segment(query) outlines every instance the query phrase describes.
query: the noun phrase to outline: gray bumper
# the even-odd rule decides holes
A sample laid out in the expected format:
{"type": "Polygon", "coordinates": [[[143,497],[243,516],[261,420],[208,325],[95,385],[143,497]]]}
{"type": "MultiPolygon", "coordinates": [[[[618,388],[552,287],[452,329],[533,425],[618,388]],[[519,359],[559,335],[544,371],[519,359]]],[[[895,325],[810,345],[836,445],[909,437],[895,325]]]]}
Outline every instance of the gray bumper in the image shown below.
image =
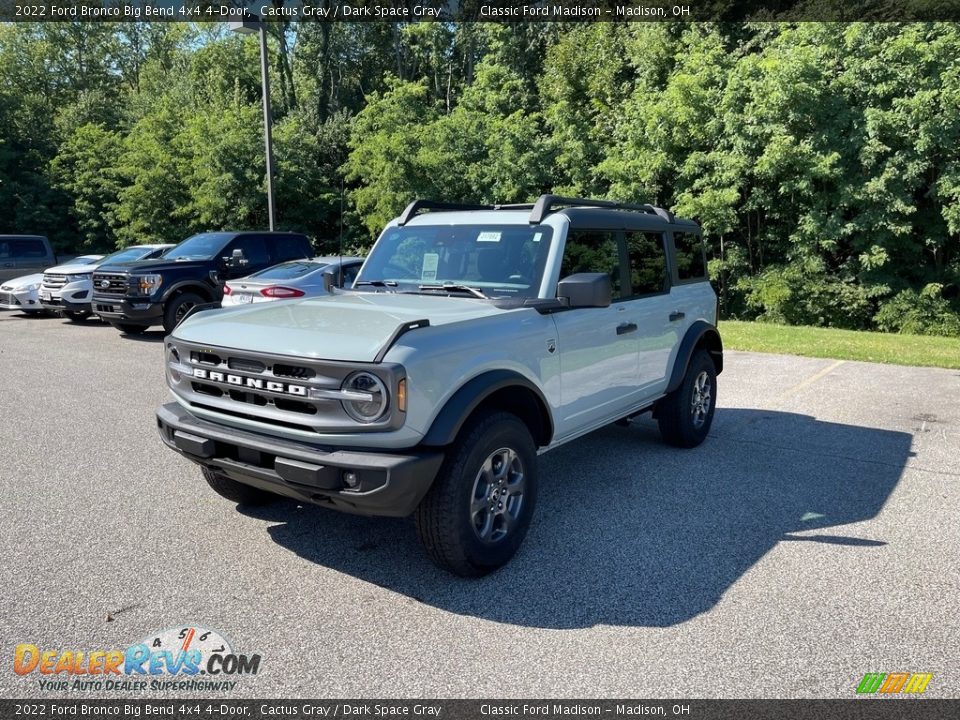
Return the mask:
{"type": "Polygon", "coordinates": [[[429,489],[443,461],[443,454],[435,451],[408,451],[402,454],[316,448],[305,444],[274,438],[208,422],[194,417],[177,403],[167,403],[157,410],[157,424],[163,442],[190,460],[242,483],[301,500],[363,515],[404,516],[412,512],[429,489]],[[343,478],[348,471],[358,478],[357,487],[348,487],[343,478]]]}

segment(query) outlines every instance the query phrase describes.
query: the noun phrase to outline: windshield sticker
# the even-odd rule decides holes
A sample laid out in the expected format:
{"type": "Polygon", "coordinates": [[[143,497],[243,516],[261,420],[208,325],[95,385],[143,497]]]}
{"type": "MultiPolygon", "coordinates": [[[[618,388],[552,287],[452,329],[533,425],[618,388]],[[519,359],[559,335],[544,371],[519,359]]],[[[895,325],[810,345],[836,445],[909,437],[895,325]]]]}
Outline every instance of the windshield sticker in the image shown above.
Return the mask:
{"type": "Polygon", "coordinates": [[[497,231],[483,231],[479,233],[477,238],[477,242],[500,242],[501,238],[501,233],[497,231]]]}
{"type": "Polygon", "coordinates": [[[532,239],[533,243],[539,243],[542,237],[543,233],[542,232],[539,232],[535,233],[532,239]]]}
{"type": "Polygon", "coordinates": [[[437,277],[437,271],[439,263],[439,254],[435,253],[424,253],[423,260],[421,278],[422,282],[434,282],[437,277]]]}

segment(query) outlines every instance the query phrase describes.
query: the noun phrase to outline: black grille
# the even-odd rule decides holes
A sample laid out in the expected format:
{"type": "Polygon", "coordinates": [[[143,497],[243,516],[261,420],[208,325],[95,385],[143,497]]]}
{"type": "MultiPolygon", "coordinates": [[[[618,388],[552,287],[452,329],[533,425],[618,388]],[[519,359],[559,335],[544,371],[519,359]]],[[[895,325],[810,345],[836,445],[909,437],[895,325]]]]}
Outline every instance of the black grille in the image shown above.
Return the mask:
{"type": "Polygon", "coordinates": [[[243,371],[255,373],[262,373],[266,370],[266,365],[259,361],[241,358],[236,358],[232,357],[228,359],[228,367],[233,370],[243,371]]]}
{"type": "Polygon", "coordinates": [[[129,287],[129,276],[125,274],[94,273],[93,278],[93,285],[95,293],[105,295],[127,295],[129,287]],[[107,285],[103,285],[106,281],[107,285]]]}
{"type": "Polygon", "coordinates": [[[308,379],[316,376],[316,372],[310,368],[299,366],[295,366],[277,363],[273,367],[273,375],[298,379],[308,379]]]}
{"type": "Polygon", "coordinates": [[[4,292],[0,292],[0,304],[9,305],[18,305],[20,304],[17,298],[13,294],[4,292]]]}
{"type": "Polygon", "coordinates": [[[213,365],[222,365],[222,359],[216,354],[204,352],[197,352],[191,351],[190,356],[192,362],[213,365]]]}

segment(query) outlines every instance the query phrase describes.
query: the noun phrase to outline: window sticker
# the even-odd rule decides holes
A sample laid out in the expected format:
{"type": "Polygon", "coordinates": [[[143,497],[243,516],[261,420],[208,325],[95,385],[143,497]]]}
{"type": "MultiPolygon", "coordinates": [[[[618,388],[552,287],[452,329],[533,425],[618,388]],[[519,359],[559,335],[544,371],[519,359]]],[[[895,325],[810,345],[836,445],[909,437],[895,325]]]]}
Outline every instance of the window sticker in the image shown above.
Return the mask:
{"type": "Polygon", "coordinates": [[[435,282],[437,278],[437,271],[439,263],[439,253],[425,253],[423,257],[421,280],[424,282],[435,282]]]}
{"type": "Polygon", "coordinates": [[[539,243],[544,233],[540,232],[536,232],[532,238],[532,242],[537,243],[539,243]]]}
{"type": "Polygon", "coordinates": [[[477,238],[477,242],[500,242],[501,238],[501,233],[497,231],[483,231],[479,233],[477,238]]]}

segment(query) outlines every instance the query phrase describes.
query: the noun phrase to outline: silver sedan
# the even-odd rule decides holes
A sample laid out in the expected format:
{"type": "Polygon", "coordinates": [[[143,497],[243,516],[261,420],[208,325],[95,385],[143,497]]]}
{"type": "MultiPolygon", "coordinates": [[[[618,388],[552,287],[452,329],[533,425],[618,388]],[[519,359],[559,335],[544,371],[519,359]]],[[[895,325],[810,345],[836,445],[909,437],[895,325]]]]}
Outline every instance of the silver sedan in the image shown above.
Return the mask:
{"type": "Polygon", "coordinates": [[[324,295],[324,273],[333,273],[335,286],[349,287],[356,277],[363,262],[363,258],[331,256],[285,262],[242,278],[231,280],[224,287],[223,307],[276,300],[324,295]]]}

